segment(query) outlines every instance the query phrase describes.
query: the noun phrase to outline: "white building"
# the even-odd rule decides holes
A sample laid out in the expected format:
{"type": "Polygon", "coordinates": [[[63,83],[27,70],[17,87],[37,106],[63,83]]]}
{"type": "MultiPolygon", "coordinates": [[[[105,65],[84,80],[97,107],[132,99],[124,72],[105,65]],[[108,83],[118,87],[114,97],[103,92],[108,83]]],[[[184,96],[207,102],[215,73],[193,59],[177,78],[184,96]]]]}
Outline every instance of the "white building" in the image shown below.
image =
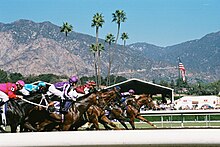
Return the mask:
{"type": "Polygon", "coordinates": [[[205,106],[207,107],[208,106],[215,108],[220,105],[220,97],[216,96],[185,96],[179,99],[174,101],[175,106],[173,106],[177,109],[200,109],[205,106]]]}

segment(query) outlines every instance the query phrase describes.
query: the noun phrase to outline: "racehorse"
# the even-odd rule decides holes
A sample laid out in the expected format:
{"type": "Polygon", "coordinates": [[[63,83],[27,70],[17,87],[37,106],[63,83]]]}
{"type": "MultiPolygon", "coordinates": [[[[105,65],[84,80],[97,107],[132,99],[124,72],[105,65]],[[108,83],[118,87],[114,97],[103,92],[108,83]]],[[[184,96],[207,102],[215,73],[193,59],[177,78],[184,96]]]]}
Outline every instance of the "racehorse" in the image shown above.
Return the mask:
{"type": "Polygon", "coordinates": [[[104,112],[102,108],[101,108],[96,105],[91,105],[93,106],[90,106],[88,110],[84,114],[77,122],[73,124],[73,130],[76,130],[83,125],[88,122],[93,124],[94,125],[90,128],[87,129],[90,129],[94,127],[97,130],[101,129],[99,127],[99,123],[103,124],[103,125],[106,129],[111,130],[112,128],[108,126],[108,125],[112,126],[115,130],[119,130],[119,128],[112,122],[111,122],[105,114],[105,110],[104,112]]]}
{"type": "MultiPolygon", "coordinates": [[[[23,122],[25,118],[26,115],[25,115],[30,109],[34,107],[33,105],[29,104],[21,99],[17,100],[13,99],[10,99],[6,104],[6,125],[9,125],[12,133],[15,133],[17,130],[17,128],[20,124],[21,128],[23,126],[23,122]]],[[[23,98],[28,99],[31,101],[34,99],[39,99],[39,97],[40,97],[38,93],[35,94],[30,96],[26,96],[23,98]]],[[[6,132],[2,130],[3,129],[0,129],[4,132],[6,132]]]]}
{"type": "MultiPolygon", "coordinates": [[[[21,123],[22,119],[24,116],[25,115],[23,110],[21,106],[21,102],[18,101],[20,100],[9,100],[6,104],[6,125],[9,125],[11,129],[11,132],[14,133],[16,132],[17,128],[21,123]],[[15,102],[16,101],[18,102],[15,102]]],[[[7,132],[2,128],[1,128],[2,132],[7,132]]],[[[3,116],[1,115],[0,115],[1,117],[3,116]]],[[[2,121],[1,122],[2,124],[2,121]]]]}
{"type": "Polygon", "coordinates": [[[21,124],[20,129],[21,132],[32,131],[37,131],[37,130],[34,125],[38,120],[38,114],[30,113],[34,110],[40,107],[41,108],[43,107],[47,109],[47,106],[50,101],[49,97],[45,97],[45,95],[43,94],[33,94],[30,96],[24,98],[26,99],[21,99],[26,102],[22,105],[22,106],[25,112],[25,116],[22,120],[21,124]],[[31,119],[31,122],[29,118],[30,117],[36,118],[35,119],[31,119]]]}
{"type": "MultiPolygon", "coordinates": [[[[152,109],[154,109],[155,105],[150,95],[141,94],[137,99],[135,98],[130,98],[126,100],[126,106],[124,111],[125,111],[127,116],[126,117],[130,120],[128,120],[133,130],[134,129],[135,129],[134,119],[136,118],[147,123],[152,126],[156,128],[156,125],[155,125],[146,119],[142,116],[141,115],[139,111],[142,106],[145,105],[152,109]]],[[[114,107],[111,111],[111,113],[115,118],[119,120],[122,119],[123,112],[120,108],[116,108],[114,107]]],[[[125,127],[124,124],[123,126],[125,127]]]]}
{"type": "Polygon", "coordinates": [[[117,130],[120,129],[112,122],[111,122],[105,114],[105,109],[109,103],[119,97],[118,92],[116,89],[111,89],[111,90],[104,91],[106,90],[100,90],[102,91],[98,92],[98,95],[101,100],[97,105],[94,105],[90,106],[88,110],[81,116],[79,120],[74,123],[72,127],[76,130],[87,122],[92,123],[96,130],[99,130],[99,122],[104,125],[104,126],[106,129],[110,129],[112,128],[107,125],[113,126],[112,127],[117,130]]]}
{"type": "Polygon", "coordinates": [[[96,104],[99,100],[99,96],[98,98],[97,92],[93,92],[85,95],[77,99],[78,100],[74,103],[71,103],[71,108],[70,106],[69,111],[64,114],[60,113],[52,112],[53,113],[48,112],[45,108],[40,106],[36,106],[30,113],[28,118],[26,121],[32,124],[32,126],[36,127],[36,130],[39,131],[45,131],[46,127],[46,126],[51,125],[55,126],[59,126],[59,130],[61,130],[65,131],[69,130],[71,125],[80,118],[80,117],[91,105],[96,104]]]}

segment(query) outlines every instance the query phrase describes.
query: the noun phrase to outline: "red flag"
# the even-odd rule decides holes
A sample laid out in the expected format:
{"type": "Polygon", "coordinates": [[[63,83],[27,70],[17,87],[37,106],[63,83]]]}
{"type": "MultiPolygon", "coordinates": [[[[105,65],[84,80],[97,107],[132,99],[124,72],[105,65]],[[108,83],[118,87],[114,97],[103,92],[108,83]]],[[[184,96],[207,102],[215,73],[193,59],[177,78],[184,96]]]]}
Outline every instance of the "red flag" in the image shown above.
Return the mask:
{"type": "Polygon", "coordinates": [[[185,83],[186,77],[185,79],[186,72],[185,68],[180,59],[179,60],[179,69],[183,80],[185,83]]]}

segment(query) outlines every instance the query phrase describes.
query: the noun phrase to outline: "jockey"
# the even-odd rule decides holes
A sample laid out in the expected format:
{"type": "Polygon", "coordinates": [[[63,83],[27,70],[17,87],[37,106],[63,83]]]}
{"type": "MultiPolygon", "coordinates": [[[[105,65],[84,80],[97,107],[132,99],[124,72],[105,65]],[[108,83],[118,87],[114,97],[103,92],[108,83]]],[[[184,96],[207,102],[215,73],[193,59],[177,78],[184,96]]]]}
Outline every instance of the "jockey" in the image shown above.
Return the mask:
{"type": "Polygon", "coordinates": [[[94,91],[95,89],[96,83],[93,81],[88,81],[88,83],[87,81],[85,85],[76,87],[76,89],[75,89],[79,96],[81,94],[84,94],[82,95],[87,94],[94,91]]]}
{"type": "Polygon", "coordinates": [[[87,82],[86,86],[87,84],[87,86],[84,90],[88,93],[95,91],[96,83],[94,81],[91,81],[87,82]]]}
{"type": "MultiPolygon", "coordinates": [[[[64,100],[72,99],[73,101],[77,101],[76,100],[75,96],[71,94],[70,96],[70,91],[75,89],[76,87],[76,85],[78,81],[78,77],[77,76],[73,76],[71,77],[70,77],[68,82],[59,82],[51,85],[48,89],[48,90],[47,94],[50,95],[54,94],[55,95],[60,97],[61,99],[62,104],[61,105],[62,108],[61,107],[61,111],[64,106],[65,106],[65,102],[64,100]]],[[[52,103],[51,103],[47,106],[51,106],[54,104],[52,103]]]]}
{"type": "Polygon", "coordinates": [[[125,102],[126,98],[133,96],[133,94],[136,92],[132,89],[131,89],[127,92],[125,92],[121,93],[122,98],[121,101],[122,103],[125,102]]]}
{"type": "Polygon", "coordinates": [[[27,96],[27,95],[31,95],[31,94],[36,92],[43,93],[44,91],[45,88],[46,90],[46,83],[42,81],[40,81],[37,85],[31,84],[25,84],[24,88],[20,90],[21,93],[27,96]]]}
{"type": "Polygon", "coordinates": [[[5,83],[1,83],[0,86],[0,97],[2,100],[0,103],[0,107],[3,106],[3,107],[0,113],[2,113],[2,121],[3,125],[6,125],[5,108],[5,105],[3,104],[8,103],[6,102],[10,100],[8,99],[18,99],[23,97],[19,95],[16,95],[16,91],[20,90],[24,87],[25,83],[24,81],[20,80],[19,80],[15,83],[9,83],[11,82],[5,83]]]}

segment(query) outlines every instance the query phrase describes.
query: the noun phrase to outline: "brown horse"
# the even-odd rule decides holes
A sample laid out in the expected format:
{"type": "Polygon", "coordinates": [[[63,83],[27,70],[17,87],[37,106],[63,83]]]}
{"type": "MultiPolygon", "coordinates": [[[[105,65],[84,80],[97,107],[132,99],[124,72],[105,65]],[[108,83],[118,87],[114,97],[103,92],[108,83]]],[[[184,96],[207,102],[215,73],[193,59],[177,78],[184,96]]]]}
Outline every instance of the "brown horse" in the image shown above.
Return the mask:
{"type": "Polygon", "coordinates": [[[71,125],[80,118],[83,113],[92,105],[97,103],[99,100],[99,96],[98,98],[97,92],[93,92],[83,96],[78,99],[77,100],[76,102],[71,104],[71,107],[70,107],[68,112],[64,114],[56,113],[49,113],[45,108],[40,106],[36,106],[29,114],[28,119],[25,120],[30,123],[36,130],[32,130],[35,131],[44,131],[48,130],[45,128],[49,125],[53,127],[50,128],[58,127],[59,130],[63,130],[65,131],[69,130],[71,125]]]}
{"type": "MultiPolygon", "coordinates": [[[[93,124],[93,127],[97,130],[101,129],[99,127],[99,123],[101,123],[106,129],[111,130],[112,128],[110,128],[112,127],[114,128],[112,129],[119,130],[119,128],[112,122],[111,122],[105,114],[105,110],[104,112],[102,108],[101,108],[96,105],[93,105],[89,107],[89,108],[80,120],[76,122],[73,126],[73,129],[76,130],[83,125],[88,122],[89,124],[93,124]],[[110,125],[111,126],[111,127],[110,127],[107,125],[110,125]]],[[[90,128],[89,128],[87,129],[92,129],[90,128]]]]}
{"type": "Polygon", "coordinates": [[[92,123],[96,130],[99,130],[99,122],[104,125],[104,126],[106,129],[110,129],[112,128],[107,125],[113,126],[112,127],[117,130],[120,129],[112,122],[111,122],[105,114],[105,109],[109,102],[114,101],[119,95],[118,91],[115,89],[111,89],[113,90],[103,91],[98,92],[98,95],[101,100],[97,105],[93,105],[89,107],[89,108],[85,113],[79,120],[74,123],[72,127],[76,130],[87,122],[92,123]]]}
{"type": "MultiPolygon", "coordinates": [[[[128,120],[133,129],[135,129],[135,125],[134,122],[135,118],[145,122],[152,126],[156,128],[156,125],[155,125],[146,119],[142,116],[141,115],[139,111],[142,106],[144,105],[148,106],[148,107],[153,109],[155,106],[152,99],[149,95],[141,94],[137,99],[133,98],[130,98],[126,100],[126,106],[124,111],[125,111],[127,115],[126,117],[130,120],[128,120]]],[[[113,116],[115,116],[116,119],[121,120],[123,115],[123,111],[119,108],[115,108],[115,106],[111,112],[113,116]]],[[[124,126],[123,123],[122,125],[124,126]]],[[[126,126],[125,128],[127,129],[126,126]]]]}

